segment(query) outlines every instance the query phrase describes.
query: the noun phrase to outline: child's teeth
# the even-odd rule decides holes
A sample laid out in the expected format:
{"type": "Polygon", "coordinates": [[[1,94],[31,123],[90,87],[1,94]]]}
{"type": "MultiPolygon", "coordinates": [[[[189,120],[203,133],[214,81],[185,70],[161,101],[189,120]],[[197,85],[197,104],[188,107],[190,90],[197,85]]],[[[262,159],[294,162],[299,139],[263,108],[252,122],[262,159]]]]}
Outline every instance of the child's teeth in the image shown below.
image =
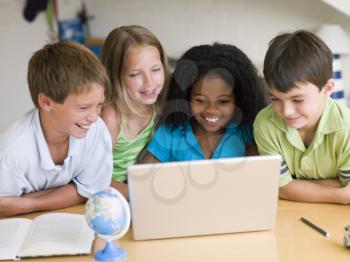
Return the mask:
{"type": "Polygon", "coordinates": [[[153,90],[147,90],[143,92],[144,94],[148,95],[153,93],[155,91],[153,90]]]}
{"type": "Polygon", "coordinates": [[[84,129],[88,129],[89,127],[89,125],[78,124],[78,126],[84,129]]]}
{"type": "Polygon", "coordinates": [[[213,123],[219,120],[219,118],[205,118],[207,121],[213,123]]]}

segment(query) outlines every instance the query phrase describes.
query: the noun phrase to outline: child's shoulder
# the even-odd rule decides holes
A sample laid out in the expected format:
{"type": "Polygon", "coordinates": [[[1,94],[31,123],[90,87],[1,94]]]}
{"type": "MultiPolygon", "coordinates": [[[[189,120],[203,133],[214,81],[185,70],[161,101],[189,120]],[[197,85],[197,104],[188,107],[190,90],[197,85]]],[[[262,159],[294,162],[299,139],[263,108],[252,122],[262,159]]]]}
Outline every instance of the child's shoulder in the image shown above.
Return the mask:
{"type": "Polygon", "coordinates": [[[158,124],[156,128],[156,134],[154,135],[166,134],[169,136],[176,136],[185,134],[188,130],[189,129],[185,127],[187,126],[181,125],[183,124],[176,125],[168,123],[161,123],[163,124],[158,124]]]}
{"type": "Polygon", "coordinates": [[[35,118],[38,117],[38,113],[36,109],[33,109],[18,119],[5,129],[0,135],[0,156],[9,155],[13,155],[18,158],[20,158],[20,155],[27,156],[31,153],[27,151],[31,151],[35,143],[35,118]]]}
{"type": "Polygon", "coordinates": [[[85,137],[80,140],[86,140],[90,141],[94,143],[97,141],[98,141],[103,138],[106,138],[110,139],[111,135],[110,137],[109,131],[104,120],[100,117],[98,117],[97,121],[91,125],[85,137]]]}
{"type": "Polygon", "coordinates": [[[104,108],[103,109],[101,113],[101,117],[107,125],[114,125],[119,124],[120,116],[120,115],[116,107],[112,105],[109,105],[104,108]]]}
{"type": "Polygon", "coordinates": [[[108,147],[112,152],[112,142],[110,134],[108,129],[106,125],[102,119],[98,117],[97,121],[92,124],[84,137],[80,138],[70,137],[70,140],[74,142],[72,142],[72,150],[78,152],[84,152],[81,156],[84,158],[91,154],[96,154],[96,152],[103,152],[108,147]],[[85,152],[88,152],[86,155],[85,152]]]}
{"type": "MultiPolygon", "coordinates": [[[[336,117],[341,121],[344,126],[350,127],[350,108],[343,104],[333,101],[334,105],[334,107],[338,110],[333,110],[330,112],[330,116],[331,118],[336,117]]],[[[330,122],[329,124],[331,124],[330,122]]]]}
{"type": "Polygon", "coordinates": [[[115,106],[111,105],[108,105],[103,109],[101,113],[101,117],[106,125],[110,133],[111,137],[115,138],[117,137],[119,133],[121,128],[120,122],[120,113],[115,106]]]}
{"type": "Polygon", "coordinates": [[[325,133],[335,133],[333,134],[339,137],[347,138],[349,137],[350,127],[350,109],[344,104],[335,101],[331,99],[329,99],[328,104],[326,115],[322,122],[323,124],[323,129],[325,133]]]}
{"type": "Polygon", "coordinates": [[[271,104],[261,110],[257,115],[256,117],[253,125],[254,129],[264,127],[273,126],[272,121],[274,119],[279,118],[276,114],[272,108],[271,104]]]}
{"type": "Polygon", "coordinates": [[[335,101],[329,98],[328,106],[325,118],[321,120],[322,132],[325,134],[329,134],[332,140],[333,145],[337,145],[335,149],[343,148],[342,151],[347,152],[350,147],[350,109],[344,104],[335,101]]]}
{"type": "Polygon", "coordinates": [[[272,108],[272,105],[271,104],[267,106],[261,110],[259,112],[256,117],[256,119],[264,119],[272,116],[274,112],[272,108]]]}
{"type": "Polygon", "coordinates": [[[179,128],[175,126],[175,125],[167,123],[158,123],[156,127],[156,130],[161,132],[165,132],[169,133],[174,131],[178,129],[179,128]]]}

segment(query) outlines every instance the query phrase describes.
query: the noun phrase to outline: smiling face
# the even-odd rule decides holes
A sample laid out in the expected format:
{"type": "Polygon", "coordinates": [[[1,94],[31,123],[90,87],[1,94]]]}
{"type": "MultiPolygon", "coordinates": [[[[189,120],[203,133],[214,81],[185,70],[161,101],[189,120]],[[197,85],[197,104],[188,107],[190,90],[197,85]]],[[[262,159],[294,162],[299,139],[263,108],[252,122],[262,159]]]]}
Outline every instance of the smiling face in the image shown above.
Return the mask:
{"type": "MultiPolygon", "coordinates": [[[[41,125],[44,127],[50,128],[50,136],[52,137],[64,139],[72,135],[77,138],[83,138],[86,134],[93,123],[97,121],[99,115],[100,115],[102,106],[104,102],[104,88],[100,85],[96,83],[91,83],[85,90],[84,92],[77,94],[69,94],[62,104],[54,102],[53,100],[43,95],[45,97],[39,97],[39,103],[41,103],[41,109],[47,117],[41,119],[41,121],[47,121],[41,125]]],[[[45,134],[49,130],[44,130],[45,134]]]]}
{"type": "Polygon", "coordinates": [[[321,90],[313,84],[308,82],[304,83],[298,83],[289,91],[285,93],[281,92],[274,88],[270,88],[269,92],[272,102],[272,106],[274,111],[287,122],[290,127],[300,130],[314,130],[317,126],[325,105],[326,97],[331,94],[333,87],[333,83],[330,79],[321,90]]]}
{"type": "Polygon", "coordinates": [[[235,105],[234,106],[233,88],[224,81],[223,79],[216,75],[212,75],[208,74],[196,82],[192,88],[190,98],[191,108],[191,112],[198,125],[201,130],[208,133],[222,133],[227,125],[233,117],[235,105]]]}
{"type": "Polygon", "coordinates": [[[159,94],[163,88],[165,76],[160,54],[157,48],[153,46],[149,46],[137,45],[131,49],[126,59],[126,63],[124,73],[124,81],[127,88],[127,91],[130,97],[136,105],[151,105],[155,103],[159,94]]]}

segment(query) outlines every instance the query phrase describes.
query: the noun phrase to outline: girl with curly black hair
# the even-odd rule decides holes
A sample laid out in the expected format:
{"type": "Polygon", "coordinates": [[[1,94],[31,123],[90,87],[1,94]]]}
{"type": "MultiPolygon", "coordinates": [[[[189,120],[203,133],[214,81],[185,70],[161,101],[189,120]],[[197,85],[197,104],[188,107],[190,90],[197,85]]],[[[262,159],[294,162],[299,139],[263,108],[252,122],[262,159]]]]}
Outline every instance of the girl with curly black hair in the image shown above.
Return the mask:
{"type": "Polygon", "coordinates": [[[147,151],[140,162],[164,162],[223,158],[245,156],[257,151],[253,136],[252,125],[256,115],[266,104],[263,82],[259,79],[256,69],[248,57],[239,49],[232,45],[216,43],[212,45],[202,45],[193,47],[186,52],[177,63],[170,84],[170,88],[166,103],[162,108],[157,130],[147,147],[147,151]]]}

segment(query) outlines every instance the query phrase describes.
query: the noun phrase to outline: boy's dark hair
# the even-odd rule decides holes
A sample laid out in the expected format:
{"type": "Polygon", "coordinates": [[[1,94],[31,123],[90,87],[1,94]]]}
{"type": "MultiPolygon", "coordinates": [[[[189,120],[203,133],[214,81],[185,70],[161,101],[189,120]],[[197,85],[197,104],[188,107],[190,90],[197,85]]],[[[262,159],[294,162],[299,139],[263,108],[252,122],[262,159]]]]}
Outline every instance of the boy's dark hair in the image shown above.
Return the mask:
{"type": "Polygon", "coordinates": [[[110,87],[109,80],[104,67],[97,57],[88,49],[79,43],[71,42],[46,44],[42,49],[36,51],[29,61],[27,78],[30,91],[33,102],[37,108],[39,108],[38,99],[38,94],[43,93],[52,99],[57,103],[63,103],[67,96],[73,93],[77,94],[90,89],[89,83],[96,83],[102,86],[105,90],[105,96],[109,97],[110,87]]]}
{"type": "Polygon", "coordinates": [[[218,76],[233,88],[233,94],[235,98],[235,114],[232,120],[238,124],[252,124],[257,114],[262,108],[266,106],[266,98],[262,82],[259,78],[256,69],[248,57],[239,49],[232,45],[215,43],[212,45],[202,45],[193,47],[186,52],[177,63],[173,74],[171,78],[169,92],[166,102],[161,113],[160,119],[158,124],[167,123],[174,126],[183,125],[192,117],[190,107],[190,96],[193,85],[207,74],[213,74],[218,76]]]}
{"type": "Polygon", "coordinates": [[[293,33],[286,33],[279,35],[270,41],[269,47],[264,60],[264,68],[263,72],[266,80],[269,86],[275,88],[279,91],[286,92],[293,88],[297,82],[309,82],[315,85],[321,90],[328,80],[332,78],[332,54],[330,50],[322,40],[312,33],[304,30],[300,30],[293,33]]]}

